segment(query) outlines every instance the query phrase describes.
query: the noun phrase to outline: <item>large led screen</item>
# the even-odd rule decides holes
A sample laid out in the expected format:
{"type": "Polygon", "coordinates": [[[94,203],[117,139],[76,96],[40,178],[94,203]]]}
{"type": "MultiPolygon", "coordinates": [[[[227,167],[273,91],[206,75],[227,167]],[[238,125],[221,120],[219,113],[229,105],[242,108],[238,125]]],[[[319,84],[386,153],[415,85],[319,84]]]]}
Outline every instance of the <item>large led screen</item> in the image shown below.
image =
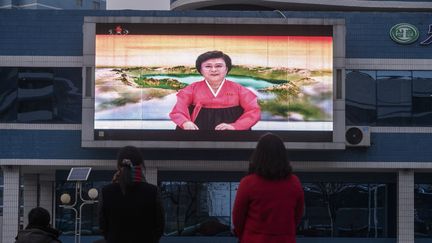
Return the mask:
{"type": "Polygon", "coordinates": [[[195,127],[210,140],[219,134],[217,127],[218,123],[228,124],[229,131],[223,131],[224,137],[252,133],[261,134],[268,131],[283,132],[331,132],[333,128],[333,43],[331,26],[293,25],[231,25],[191,24],[185,25],[163,24],[108,24],[96,23],[94,130],[123,136],[139,138],[158,137],[157,131],[168,136],[173,135],[192,140],[196,139],[197,131],[189,131],[183,122],[188,121],[197,123],[198,117],[207,116],[205,112],[217,117],[227,109],[239,106],[238,114],[226,121],[222,118],[214,125],[195,127]],[[222,52],[230,58],[232,64],[229,71],[225,59],[215,58],[220,61],[207,65],[207,60],[197,66],[196,61],[201,54],[214,51],[222,52]],[[212,86],[212,76],[218,76],[219,86],[212,86]]]}

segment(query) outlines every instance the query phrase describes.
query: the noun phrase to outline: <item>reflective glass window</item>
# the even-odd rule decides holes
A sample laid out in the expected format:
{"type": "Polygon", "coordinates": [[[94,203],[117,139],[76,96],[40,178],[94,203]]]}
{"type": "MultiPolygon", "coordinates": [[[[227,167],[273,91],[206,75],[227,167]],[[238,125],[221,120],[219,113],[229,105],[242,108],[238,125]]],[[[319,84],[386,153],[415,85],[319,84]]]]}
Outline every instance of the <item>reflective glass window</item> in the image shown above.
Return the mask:
{"type": "Polygon", "coordinates": [[[432,126],[432,71],[377,71],[347,70],[346,75],[346,125],[406,126],[432,126]]]}
{"type": "Polygon", "coordinates": [[[81,123],[82,81],[82,75],[81,68],[37,68],[33,67],[29,68],[21,67],[17,68],[9,67],[2,67],[0,70],[1,77],[0,88],[0,122],[11,123],[81,123]]]}
{"type": "MultiPolygon", "coordinates": [[[[386,174],[368,175],[356,173],[298,173],[305,192],[305,213],[297,230],[298,237],[344,237],[367,238],[394,238],[396,231],[396,188],[393,177],[386,174]]],[[[198,236],[202,237],[225,236],[233,237],[231,214],[236,192],[241,178],[238,173],[220,172],[211,174],[206,172],[174,172],[163,175],[158,175],[166,219],[165,236],[169,237],[182,236],[198,236]]],[[[60,207],[56,207],[56,227],[62,231],[64,239],[73,237],[76,217],[73,210],[60,207]]],[[[97,205],[84,205],[82,213],[82,236],[97,236],[101,233],[98,228],[97,205]]],[[[113,171],[105,172],[98,172],[94,171],[87,182],[83,182],[83,199],[88,199],[87,193],[90,188],[96,188],[100,191],[103,186],[110,183],[113,171]]],[[[67,191],[72,197],[72,204],[74,199],[76,184],[64,181],[68,173],[57,173],[56,198],[56,205],[61,205],[60,196],[67,191]]]]}
{"type": "MultiPolygon", "coordinates": [[[[56,180],[56,191],[55,195],[56,205],[56,212],[55,227],[63,232],[62,235],[63,239],[71,239],[72,240],[75,233],[75,223],[77,219],[75,213],[72,209],[61,207],[62,203],[60,200],[61,196],[65,193],[69,194],[71,198],[71,202],[70,205],[75,202],[75,198],[76,182],[70,182],[66,181],[68,171],[57,171],[56,180]]],[[[88,236],[96,236],[100,235],[98,216],[98,208],[97,204],[86,204],[82,206],[81,217],[81,235],[85,237],[88,236]]],[[[94,171],[90,173],[89,179],[81,184],[82,190],[82,198],[85,200],[89,200],[88,192],[91,188],[95,188],[100,193],[103,186],[109,184],[115,171],[94,171]]],[[[79,206],[82,205],[82,201],[79,199],[79,195],[77,193],[78,200],[75,208],[79,210],[79,206]]]]}
{"type": "Polygon", "coordinates": [[[386,201],[386,194],[388,189],[386,184],[339,183],[330,182],[321,182],[317,183],[303,183],[306,201],[306,208],[305,215],[299,227],[298,234],[310,237],[370,237],[375,238],[388,237],[388,225],[386,201]]]}
{"type": "Polygon", "coordinates": [[[17,81],[18,68],[0,68],[0,122],[16,121],[17,111],[17,81]]]}
{"type": "Polygon", "coordinates": [[[432,126],[432,71],[413,71],[413,80],[412,103],[412,107],[413,125],[424,126],[432,126]]]}
{"type": "MultiPolygon", "coordinates": [[[[386,179],[364,178],[360,175],[346,174],[342,175],[335,173],[331,175],[324,173],[304,173],[299,175],[305,192],[305,214],[297,230],[298,237],[345,237],[368,238],[390,238],[395,237],[396,229],[396,193],[394,179],[386,179]]],[[[209,181],[211,178],[194,181],[164,178],[159,183],[162,193],[166,216],[165,235],[170,236],[232,236],[230,229],[232,228],[231,215],[233,203],[239,182],[225,181],[209,181]]],[[[386,176],[378,176],[382,178],[386,176]]]]}
{"type": "Polygon", "coordinates": [[[377,71],[377,125],[390,126],[411,125],[412,99],[412,76],[411,71],[377,71]]]}
{"type": "Polygon", "coordinates": [[[432,238],[432,186],[431,182],[426,184],[415,184],[415,214],[414,212],[415,237],[422,238],[432,238]]]}
{"type": "Polygon", "coordinates": [[[347,125],[374,125],[376,121],[376,71],[346,71],[346,121],[347,125]]]}
{"type": "Polygon", "coordinates": [[[414,208],[415,206],[414,215],[414,230],[416,238],[432,238],[432,174],[428,173],[415,173],[414,198],[414,208]]]}
{"type": "Polygon", "coordinates": [[[195,182],[173,181],[165,181],[160,184],[166,217],[165,236],[231,236],[231,218],[232,206],[235,196],[235,192],[239,183],[225,182],[195,182]]]}

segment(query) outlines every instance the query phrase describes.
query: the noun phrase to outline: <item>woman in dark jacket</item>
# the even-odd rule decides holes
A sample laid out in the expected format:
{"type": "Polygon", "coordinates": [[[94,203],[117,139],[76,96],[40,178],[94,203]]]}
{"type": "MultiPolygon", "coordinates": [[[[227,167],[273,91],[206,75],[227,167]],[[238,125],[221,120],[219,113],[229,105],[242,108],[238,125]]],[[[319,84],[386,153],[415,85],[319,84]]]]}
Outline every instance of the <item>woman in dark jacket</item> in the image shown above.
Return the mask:
{"type": "Polygon", "coordinates": [[[280,138],[273,134],[269,133],[260,138],[256,149],[254,152],[250,166],[250,174],[242,179],[238,188],[233,209],[233,217],[234,231],[241,243],[295,243],[296,239],[296,227],[299,223],[303,215],[304,203],[304,193],[299,179],[291,173],[292,170],[287,157],[287,153],[283,142],[280,138]]]}
{"type": "Polygon", "coordinates": [[[36,207],[31,210],[28,215],[28,220],[29,222],[27,226],[24,230],[20,230],[17,235],[15,243],[60,243],[62,242],[58,239],[60,232],[50,226],[50,216],[49,212],[45,209],[41,207],[36,207]]]}
{"type": "Polygon", "coordinates": [[[117,161],[117,172],[113,182],[102,189],[101,197],[99,199],[99,218],[100,228],[105,238],[108,243],[154,243],[158,242],[163,233],[164,223],[164,215],[161,201],[157,186],[145,182],[143,158],[140,152],[136,147],[128,146],[121,149],[118,154],[117,161]]]}

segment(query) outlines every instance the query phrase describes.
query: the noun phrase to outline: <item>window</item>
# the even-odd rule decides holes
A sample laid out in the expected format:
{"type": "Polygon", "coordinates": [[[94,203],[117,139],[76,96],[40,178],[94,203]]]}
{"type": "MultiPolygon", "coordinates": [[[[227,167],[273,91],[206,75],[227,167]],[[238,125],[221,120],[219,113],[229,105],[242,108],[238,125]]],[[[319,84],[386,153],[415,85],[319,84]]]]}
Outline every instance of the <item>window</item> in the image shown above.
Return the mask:
{"type": "MultiPolygon", "coordinates": [[[[62,194],[67,193],[71,196],[71,204],[73,204],[75,199],[75,193],[76,183],[66,181],[69,171],[56,171],[56,191],[55,195],[56,205],[55,209],[56,211],[55,227],[64,233],[61,235],[66,237],[74,236],[75,230],[75,223],[76,217],[75,212],[71,209],[67,209],[60,207],[61,203],[60,198],[62,194]]],[[[83,205],[81,216],[81,234],[84,236],[89,236],[100,235],[98,216],[98,203],[94,204],[83,205]]],[[[89,176],[88,180],[82,183],[82,195],[84,200],[89,200],[88,194],[88,190],[92,188],[97,189],[99,193],[104,185],[106,185],[110,183],[115,171],[93,171],[89,176]]],[[[79,210],[79,206],[81,205],[82,201],[78,199],[77,207],[74,207],[79,210]]]]}
{"type": "Polygon", "coordinates": [[[428,71],[413,71],[413,88],[412,101],[413,125],[421,125],[419,126],[428,125],[432,125],[432,72],[428,71]]]}
{"type": "MultiPolygon", "coordinates": [[[[396,235],[396,176],[391,174],[327,173],[298,173],[305,192],[305,214],[297,230],[297,235],[301,237],[345,237],[368,238],[390,238],[396,235]]],[[[232,236],[230,230],[233,226],[231,222],[231,213],[236,191],[241,175],[233,174],[230,179],[226,172],[200,174],[195,172],[184,173],[180,172],[176,175],[168,176],[162,172],[158,177],[167,218],[165,232],[166,236],[232,236]],[[221,173],[218,179],[217,173],[221,173]]]]}
{"type": "Polygon", "coordinates": [[[388,220],[386,217],[386,201],[385,197],[388,190],[388,185],[384,184],[370,184],[358,183],[336,182],[319,182],[315,183],[304,183],[306,206],[305,215],[299,227],[298,234],[308,237],[360,237],[365,238],[369,237],[373,238],[388,237],[388,220]]]}
{"type": "Polygon", "coordinates": [[[196,182],[174,181],[165,181],[160,183],[166,218],[165,234],[168,236],[231,236],[231,215],[234,198],[238,183],[226,182],[196,182]]]}
{"type": "Polygon", "coordinates": [[[232,236],[231,231],[232,226],[231,219],[231,214],[237,188],[240,180],[245,173],[225,172],[216,173],[212,172],[175,172],[163,171],[158,173],[159,185],[162,195],[166,218],[165,233],[166,236],[232,236]]]}
{"type": "Polygon", "coordinates": [[[0,69],[0,122],[11,123],[11,122],[20,123],[81,123],[82,81],[82,75],[81,68],[15,68],[5,67],[0,69]]]}
{"type": "Polygon", "coordinates": [[[377,125],[410,125],[411,119],[411,111],[412,105],[411,101],[412,89],[411,87],[412,83],[411,71],[377,71],[377,125]]]}
{"type": "Polygon", "coordinates": [[[425,173],[415,173],[414,199],[414,203],[415,207],[414,214],[414,229],[416,238],[432,238],[432,185],[431,174],[425,173]]]}
{"type": "Polygon", "coordinates": [[[100,2],[98,1],[93,1],[93,9],[95,10],[99,10],[100,8],[100,2]]]}
{"type": "Polygon", "coordinates": [[[346,125],[366,125],[389,126],[432,126],[432,71],[376,71],[348,70],[346,77],[346,125]]]}
{"type": "Polygon", "coordinates": [[[346,75],[346,123],[349,125],[371,125],[375,124],[376,120],[376,71],[348,71],[346,75]]]}

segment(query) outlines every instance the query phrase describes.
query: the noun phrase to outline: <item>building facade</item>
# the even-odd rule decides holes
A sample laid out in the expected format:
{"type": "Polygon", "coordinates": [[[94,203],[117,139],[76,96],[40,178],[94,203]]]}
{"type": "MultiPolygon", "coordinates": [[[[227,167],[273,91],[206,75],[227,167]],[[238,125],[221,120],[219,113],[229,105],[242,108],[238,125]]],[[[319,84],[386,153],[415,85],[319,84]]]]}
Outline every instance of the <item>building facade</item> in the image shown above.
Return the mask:
{"type": "Polygon", "coordinates": [[[90,1],[80,0],[69,0],[65,1],[47,0],[39,0],[34,1],[32,0],[28,1],[20,0],[2,0],[0,3],[0,9],[35,9],[39,10],[48,9],[62,10],[73,9],[78,10],[76,9],[99,10],[106,10],[106,0],[94,0],[90,1]]]}
{"type": "MultiPolygon", "coordinates": [[[[32,207],[39,205],[49,209],[57,227],[63,231],[65,242],[73,240],[74,214],[61,207],[60,195],[65,192],[73,192],[75,184],[66,181],[69,169],[73,167],[92,167],[90,178],[83,186],[85,192],[92,187],[99,188],[110,181],[115,169],[116,148],[82,146],[82,132],[86,117],[83,111],[87,80],[85,63],[83,26],[86,18],[122,17],[134,19],[147,18],[183,18],[288,19],[342,19],[345,24],[345,58],[341,59],[345,115],[344,122],[347,127],[369,128],[363,136],[370,136],[370,146],[348,146],[344,149],[288,149],[294,169],[302,181],[306,197],[306,212],[298,231],[298,242],[421,242],[429,242],[432,235],[432,178],[432,153],[430,149],[432,125],[432,24],[429,3],[405,0],[401,5],[414,7],[395,10],[396,6],[376,11],[364,7],[363,2],[379,2],[375,1],[352,1],[362,5],[353,12],[343,8],[330,11],[328,6],[315,7],[308,10],[302,4],[300,11],[290,11],[284,4],[296,1],[271,1],[267,4],[249,5],[251,11],[219,11],[209,9],[227,9],[227,6],[216,6],[214,1],[179,1],[171,1],[172,10],[207,9],[205,11],[56,11],[0,10],[0,25],[4,31],[0,40],[0,163],[3,175],[2,242],[11,242],[19,228],[26,225],[25,215],[32,207]],[[408,24],[418,30],[418,37],[410,43],[401,43],[408,35],[405,28],[400,39],[391,39],[390,30],[398,24],[408,24]]],[[[167,222],[163,242],[236,242],[230,233],[231,221],[231,205],[239,180],[245,175],[252,150],[227,147],[214,149],[144,148],[147,180],[159,185],[162,190],[167,222]]],[[[98,237],[96,206],[85,205],[83,213],[82,240],[90,242],[98,237]]],[[[237,1],[239,5],[230,7],[245,7],[244,3],[237,1]]]]}
{"type": "Polygon", "coordinates": [[[255,0],[251,1],[241,0],[228,0],[223,2],[214,0],[171,0],[171,10],[202,10],[206,9],[231,10],[283,10],[287,11],[292,10],[298,10],[302,11],[306,10],[321,11],[401,11],[416,11],[425,12],[429,11],[432,4],[426,1],[412,0],[393,1],[389,0],[337,0],[333,1],[293,0],[255,0]]]}

